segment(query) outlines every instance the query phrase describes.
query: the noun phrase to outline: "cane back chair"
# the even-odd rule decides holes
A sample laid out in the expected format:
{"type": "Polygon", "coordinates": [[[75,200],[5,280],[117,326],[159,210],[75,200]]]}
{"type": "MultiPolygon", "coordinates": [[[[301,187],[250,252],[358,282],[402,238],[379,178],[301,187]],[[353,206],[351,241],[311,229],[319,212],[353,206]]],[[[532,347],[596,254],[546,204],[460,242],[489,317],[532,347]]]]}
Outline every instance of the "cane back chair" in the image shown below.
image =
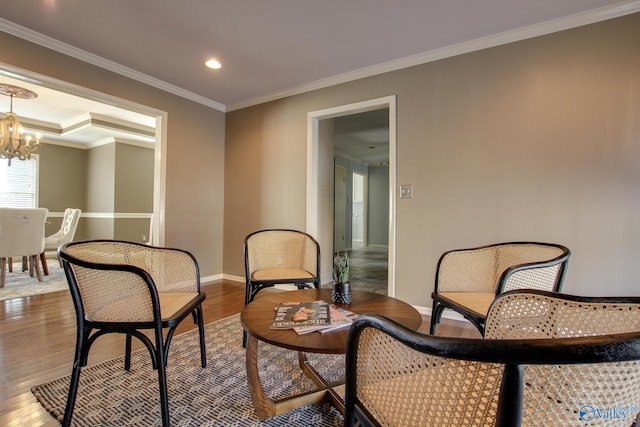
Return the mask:
{"type": "Polygon", "coordinates": [[[102,335],[110,333],[126,334],[124,370],[130,370],[131,338],[136,336],[149,350],[153,366],[158,372],[161,411],[163,426],[169,426],[169,412],[166,374],[165,370],[169,348],[175,329],[182,320],[191,314],[199,330],[201,361],[202,368],[206,367],[206,356],[202,305],[205,295],[200,289],[199,269],[195,258],[188,252],[177,249],[154,247],[142,244],[111,240],[97,240],[63,244],[58,250],[69,285],[76,312],[77,332],[74,361],[63,425],[70,425],[82,366],[86,366],[91,345],[102,335]],[[143,330],[153,330],[153,339],[144,334],[143,330]]]}
{"type": "MultiPolygon", "coordinates": [[[[277,285],[286,284],[296,285],[298,289],[315,287],[319,289],[320,279],[320,248],[318,242],[310,235],[301,231],[285,229],[267,229],[257,231],[250,234],[245,238],[244,247],[245,273],[246,282],[245,305],[251,302],[261,290],[277,285]]],[[[243,345],[246,344],[246,332],[243,332],[243,345]]]]}
{"type": "Polygon", "coordinates": [[[624,297],[606,298],[573,296],[537,290],[516,290],[499,295],[487,315],[486,333],[483,339],[444,337],[418,333],[379,315],[363,315],[354,321],[349,333],[347,349],[345,426],[553,426],[584,425],[591,420],[596,425],[636,425],[640,404],[640,297],[624,297]]]}
{"type": "Polygon", "coordinates": [[[510,242],[490,245],[475,248],[454,250],[446,252],[440,257],[437,267],[434,290],[432,294],[433,304],[430,325],[430,333],[435,334],[436,327],[445,309],[454,310],[466,318],[482,333],[487,312],[491,304],[497,296],[506,291],[517,289],[535,289],[559,292],[562,286],[570,253],[569,249],[562,245],[533,242],[510,242]]]}

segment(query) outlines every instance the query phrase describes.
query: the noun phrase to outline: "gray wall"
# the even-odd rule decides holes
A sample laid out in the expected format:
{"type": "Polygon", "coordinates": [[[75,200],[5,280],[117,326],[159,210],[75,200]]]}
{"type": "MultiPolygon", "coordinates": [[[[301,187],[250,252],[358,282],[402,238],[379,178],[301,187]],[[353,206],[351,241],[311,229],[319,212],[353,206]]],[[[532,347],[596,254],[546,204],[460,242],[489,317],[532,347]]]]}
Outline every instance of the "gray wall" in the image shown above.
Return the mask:
{"type": "Polygon", "coordinates": [[[397,200],[396,281],[398,297],[415,305],[429,306],[437,259],[444,251],[502,241],[533,240],[564,243],[573,251],[564,288],[566,292],[593,295],[639,294],[635,280],[640,274],[640,226],[640,54],[640,13],[629,16],[383,74],[227,113],[225,197],[225,272],[242,276],[241,241],[247,233],[268,224],[305,229],[305,204],[307,112],[395,94],[397,101],[397,183],[414,184],[414,198],[397,200]]]}
{"type": "Polygon", "coordinates": [[[149,219],[142,219],[126,218],[126,213],[153,213],[153,195],[154,151],[146,148],[127,144],[117,143],[116,148],[115,168],[114,203],[114,212],[124,216],[120,218],[116,218],[114,222],[114,239],[146,242],[149,234],[149,219]]]}
{"type": "Polygon", "coordinates": [[[43,143],[37,151],[39,158],[39,206],[48,208],[50,212],[62,212],[68,207],[84,208],[86,193],[86,164],[88,151],[62,146],[43,143]]]}
{"type": "MultiPolygon", "coordinates": [[[[39,206],[48,208],[50,212],[60,214],[68,207],[80,208],[83,212],[75,238],[79,240],[98,238],[112,238],[143,242],[149,233],[149,219],[141,218],[129,214],[151,213],[153,209],[153,149],[121,143],[111,143],[88,149],[82,149],[44,143],[38,151],[39,161],[39,206]]],[[[49,217],[45,232],[46,236],[59,230],[62,217],[49,217]]]]}
{"type": "Polygon", "coordinates": [[[368,171],[368,205],[367,209],[368,215],[367,229],[368,237],[368,244],[372,246],[387,247],[389,242],[389,166],[369,166],[368,171]]]}

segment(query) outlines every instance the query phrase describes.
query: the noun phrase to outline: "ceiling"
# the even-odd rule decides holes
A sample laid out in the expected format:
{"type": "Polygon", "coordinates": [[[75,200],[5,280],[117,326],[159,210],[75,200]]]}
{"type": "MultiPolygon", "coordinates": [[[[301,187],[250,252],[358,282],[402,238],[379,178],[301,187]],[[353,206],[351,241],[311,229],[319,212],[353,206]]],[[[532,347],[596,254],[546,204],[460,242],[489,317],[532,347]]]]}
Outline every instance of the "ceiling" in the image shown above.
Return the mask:
{"type": "Polygon", "coordinates": [[[389,161],[389,109],[383,109],[334,118],[334,132],[333,137],[335,154],[369,165],[384,163],[389,161]]]}
{"type": "MultiPolygon", "coordinates": [[[[220,110],[228,111],[298,93],[463,53],[640,11],[640,0],[542,0],[530,1],[496,0],[335,0],[314,1],[294,0],[183,0],[179,1],[129,0],[90,1],[82,0],[22,0],[3,3],[0,13],[0,30],[220,110]],[[210,57],[216,57],[222,64],[221,70],[210,70],[202,64],[210,57]]],[[[14,100],[14,112],[28,122],[41,122],[40,127],[52,131],[45,134],[45,139],[77,142],[106,140],[113,138],[150,142],[155,118],[41,87],[33,86],[39,97],[35,100],[14,100]]],[[[336,122],[336,141],[361,140],[357,157],[368,156],[374,162],[372,145],[380,143],[386,118],[374,113],[353,118],[353,124],[336,122]],[[379,120],[364,125],[364,118],[379,120]]],[[[0,71],[0,82],[31,88],[28,82],[15,80],[0,71]]],[[[8,111],[8,104],[0,96],[0,111],[8,111]]],[[[335,151],[347,150],[347,143],[335,151]]]]}
{"type": "Polygon", "coordinates": [[[107,68],[118,71],[226,111],[286,95],[432,60],[438,58],[602,20],[640,10],[640,1],[582,0],[348,0],[234,0],[183,0],[179,1],[131,0],[90,1],[82,0],[22,0],[4,2],[0,11],[0,29],[107,68]],[[210,57],[216,57],[222,64],[221,70],[210,70],[202,64],[210,57]]]}
{"type": "MultiPolygon", "coordinates": [[[[35,99],[13,98],[13,111],[28,133],[42,133],[42,142],[74,146],[81,148],[117,141],[150,147],[155,141],[156,118],[153,117],[39,85],[15,78],[0,69],[0,84],[14,85],[31,90],[38,95],[35,99]]],[[[6,96],[0,96],[0,118],[5,117],[11,106],[11,100],[6,96]]]]}

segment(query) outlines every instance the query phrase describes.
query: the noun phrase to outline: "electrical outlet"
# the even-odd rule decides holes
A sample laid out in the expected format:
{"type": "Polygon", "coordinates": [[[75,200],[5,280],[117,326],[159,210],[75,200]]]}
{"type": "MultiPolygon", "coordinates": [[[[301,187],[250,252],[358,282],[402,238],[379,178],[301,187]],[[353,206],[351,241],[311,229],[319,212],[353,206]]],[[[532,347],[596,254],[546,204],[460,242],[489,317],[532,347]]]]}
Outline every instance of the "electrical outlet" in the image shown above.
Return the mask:
{"type": "Polygon", "coordinates": [[[405,185],[400,185],[400,198],[412,198],[413,196],[413,189],[411,184],[407,184],[405,185]]]}
{"type": "Polygon", "coordinates": [[[142,235],[142,241],[145,242],[147,241],[147,237],[146,235],[142,235]]]}
{"type": "Polygon", "coordinates": [[[276,259],[278,265],[282,265],[283,263],[283,258],[281,257],[277,257],[277,261],[276,259]]]}

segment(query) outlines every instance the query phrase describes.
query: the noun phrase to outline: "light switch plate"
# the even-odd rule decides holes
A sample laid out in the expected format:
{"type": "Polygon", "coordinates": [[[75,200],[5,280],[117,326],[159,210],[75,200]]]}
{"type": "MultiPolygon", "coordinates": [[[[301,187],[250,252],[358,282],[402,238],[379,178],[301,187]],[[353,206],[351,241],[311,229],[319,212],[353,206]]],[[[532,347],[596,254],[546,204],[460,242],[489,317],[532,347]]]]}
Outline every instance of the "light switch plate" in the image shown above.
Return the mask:
{"type": "Polygon", "coordinates": [[[411,184],[407,184],[405,185],[400,185],[400,198],[412,198],[413,196],[413,189],[411,184]]]}

